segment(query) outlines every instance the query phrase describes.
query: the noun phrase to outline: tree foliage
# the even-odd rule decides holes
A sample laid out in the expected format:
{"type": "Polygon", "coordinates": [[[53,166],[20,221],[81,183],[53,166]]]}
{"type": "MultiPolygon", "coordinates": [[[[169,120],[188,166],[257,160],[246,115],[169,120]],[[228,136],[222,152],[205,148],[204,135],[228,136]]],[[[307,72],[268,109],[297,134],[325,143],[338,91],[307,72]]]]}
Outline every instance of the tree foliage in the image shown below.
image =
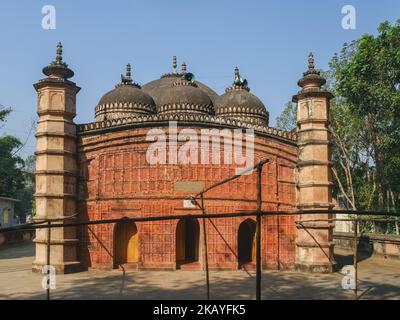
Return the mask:
{"type": "Polygon", "coordinates": [[[288,102],[284,107],[284,108],[281,114],[277,117],[276,122],[277,128],[282,129],[280,130],[290,131],[294,130],[296,127],[296,106],[293,102],[288,102]]]}
{"type": "Polygon", "coordinates": [[[12,136],[4,136],[0,138],[0,195],[4,196],[15,197],[18,191],[24,187],[24,176],[22,170],[24,162],[21,158],[12,152],[19,147],[20,147],[21,143],[18,139],[12,136]]]}
{"type": "MultiPolygon", "coordinates": [[[[329,70],[323,74],[327,77],[327,89],[336,96],[331,102],[331,122],[330,126],[332,145],[332,154],[335,196],[343,196],[348,207],[352,209],[364,209],[371,210],[382,209],[387,210],[400,208],[400,20],[392,26],[387,22],[380,24],[377,36],[366,35],[350,43],[345,43],[340,53],[334,55],[329,66],[329,70]]],[[[277,120],[278,126],[286,131],[294,127],[295,115],[288,103],[277,120]]]]}
{"type": "MultiPolygon", "coordinates": [[[[364,176],[367,181],[363,191],[369,193],[368,197],[374,202],[377,209],[388,209],[399,206],[400,178],[400,50],[400,20],[392,27],[388,22],[382,23],[378,29],[379,33],[377,36],[365,35],[350,45],[345,45],[340,56],[336,55],[332,61],[331,66],[334,70],[335,90],[338,97],[336,104],[341,104],[333,112],[340,112],[346,109],[350,116],[350,122],[337,126],[336,130],[348,131],[350,127],[356,129],[352,132],[343,132],[342,135],[351,138],[356,158],[354,160],[361,172],[354,171],[355,176],[364,176]],[[360,168],[360,161],[363,165],[360,168]]],[[[370,206],[370,200],[361,206],[370,206]]]]}
{"type": "MultiPolygon", "coordinates": [[[[32,212],[35,184],[34,170],[35,162],[35,156],[29,156],[25,161],[19,156],[17,154],[23,144],[15,137],[8,135],[4,136],[0,136],[0,196],[5,196],[15,198],[19,200],[16,204],[16,212],[23,222],[26,214],[32,212]]],[[[7,115],[11,112],[10,108],[0,109],[0,124],[5,122],[7,115]]]]}

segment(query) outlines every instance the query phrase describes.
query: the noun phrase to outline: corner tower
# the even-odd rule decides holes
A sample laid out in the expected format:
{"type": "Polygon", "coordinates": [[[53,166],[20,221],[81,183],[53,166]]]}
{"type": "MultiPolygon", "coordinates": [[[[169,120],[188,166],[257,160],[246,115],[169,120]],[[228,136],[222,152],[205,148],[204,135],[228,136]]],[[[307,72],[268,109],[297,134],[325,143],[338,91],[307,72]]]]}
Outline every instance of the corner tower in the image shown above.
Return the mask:
{"type": "MultiPolygon", "coordinates": [[[[58,42],[56,59],[42,70],[47,77],[33,85],[38,94],[38,112],[39,118],[37,126],[36,165],[36,191],[35,195],[36,203],[36,221],[46,220],[71,222],[76,211],[77,162],[76,157],[76,126],[73,120],[76,115],[76,95],[80,89],[75,83],[68,80],[75,74],[62,59],[62,45],[58,42]]],[[[51,230],[51,259],[50,264],[56,268],[57,272],[67,273],[76,271],[80,268],[77,256],[77,243],[76,228],[55,228],[51,230]]],[[[47,264],[47,229],[36,229],[36,257],[33,263],[33,270],[41,270],[42,266],[47,264]]]]}
{"type": "MultiPolygon", "coordinates": [[[[330,99],[334,96],[323,88],[326,81],[315,68],[313,55],[309,54],[308,70],[303,74],[303,78],[299,80],[298,85],[303,89],[293,97],[293,102],[297,102],[297,130],[298,136],[297,140],[299,152],[298,156],[296,185],[297,189],[297,206],[299,210],[329,210],[333,209],[332,198],[332,184],[330,154],[330,141],[328,128],[330,99]]],[[[297,239],[296,266],[298,270],[316,272],[332,272],[335,264],[333,254],[333,230],[334,224],[326,220],[332,216],[328,214],[309,215],[303,214],[298,217],[300,221],[311,220],[322,220],[320,221],[299,223],[298,228],[297,239]]]]}

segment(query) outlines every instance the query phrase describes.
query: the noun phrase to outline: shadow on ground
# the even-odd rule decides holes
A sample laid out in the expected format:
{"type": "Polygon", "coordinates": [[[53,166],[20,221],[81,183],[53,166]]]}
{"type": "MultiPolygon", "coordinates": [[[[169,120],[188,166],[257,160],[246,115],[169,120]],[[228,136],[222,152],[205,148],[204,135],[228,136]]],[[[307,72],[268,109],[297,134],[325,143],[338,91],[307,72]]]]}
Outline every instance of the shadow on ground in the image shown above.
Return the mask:
{"type": "MultiPolygon", "coordinates": [[[[173,271],[151,271],[129,272],[124,275],[120,270],[108,271],[92,270],[82,273],[57,276],[57,289],[51,291],[51,299],[83,299],[87,300],[100,299],[164,299],[175,300],[206,299],[205,272],[173,271]]],[[[294,272],[267,271],[263,273],[262,282],[262,299],[269,299],[355,299],[352,291],[344,290],[341,285],[343,277],[340,273],[324,274],[313,274],[294,272]]],[[[380,259],[370,258],[359,263],[359,294],[366,293],[360,298],[365,299],[400,299],[400,263],[380,259]]],[[[210,271],[210,277],[211,299],[255,299],[255,278],[254,273],[249,274],[243,271],[210,271]]],[[[0,299],[45,299],[45,292],[41,287],[42,275],[34,274],[28,268],[23,271],[0,274],[0,285],[2,289],[0,299]]],[[[336,256],[340,265],[352,264],[352,253],[341,253],[336,256]]],[[[7,260],[0,260],[0,266],[7,260]]],[[[33,258],[20,258],[25,261],[33,258]]]]}
{"type": "Polygon", "coordinates": [[[32,257],[34,256],[35,248],[32,242],[28,242],[15,244],[9,244],[0,246],[0,260],[5,259],[13,259],[27,257],[32,257]]]}

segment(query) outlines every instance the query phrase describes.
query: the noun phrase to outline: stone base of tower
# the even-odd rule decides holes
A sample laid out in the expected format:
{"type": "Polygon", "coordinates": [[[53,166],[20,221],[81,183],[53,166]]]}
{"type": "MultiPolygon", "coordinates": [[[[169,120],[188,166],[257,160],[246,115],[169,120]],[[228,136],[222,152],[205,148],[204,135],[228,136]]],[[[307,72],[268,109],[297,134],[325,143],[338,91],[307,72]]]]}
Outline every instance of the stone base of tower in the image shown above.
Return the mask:
{"type": "MultiPolygon", "coordinates": [[[[78,261],[74,261],[72,262],[68,262],[57,264],[50,264],[56,269],[56,273],[59,274],[66,274],[75,273],[83,271],[82,268],[81,263],[78,261]]],[[[46,263],[34,261],[32,264],[32,271],[36,273],[42,273],[42,269],[45,264],[46,263]]]]}
{"type": "Polygon", "coordinates": [[[336,271],[336,262],[334,263],[326,262],[328,263],[316,263],[308,264],[296,263],[295,266],[295,270],[300,272],[317,273],[331,273],[336,271]]]}
{"type": "Polygon", "coordinates": [[[300,272],[323,273],[328,273],[335,272],[337,264],[334,258],[333,252],[334,248],[334,244],[331,242],[329,243],[321,244],[303,243],[301,244],[297,243],[297,256],[295,264],[295,270],[300,272]]]}
{"type": "MultiPolygon", "coordinates": [[[[76,249],[77,251],[76,245],[78,241],[77,239],[57,239],[51,240],[50,265],[53,266],[58,274],[65,274],[78,272],[83,271],[81,262],[77,260],[76,249]]],[[[36,258],[32,264],[32,271],[41,273],[43,266],[47,265],[47,241],[36,238],[34,241],[36,245],[36,252],[35,254],[36,258]]]]}

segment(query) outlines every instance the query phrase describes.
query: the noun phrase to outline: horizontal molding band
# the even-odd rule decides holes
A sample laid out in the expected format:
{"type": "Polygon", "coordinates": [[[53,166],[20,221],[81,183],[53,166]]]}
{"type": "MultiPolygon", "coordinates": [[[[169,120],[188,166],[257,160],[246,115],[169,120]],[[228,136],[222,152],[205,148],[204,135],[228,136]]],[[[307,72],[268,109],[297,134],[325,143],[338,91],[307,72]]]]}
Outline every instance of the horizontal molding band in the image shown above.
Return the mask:
{"type": "Polygon", "coordinates": [[[334,246],[336,244],[332,241],[324,243],[318,243],[314,241],[296,241],[296,245],[297,247],[310,248],[330,248],[334,246]]]}
{"type": "Polygon", "coordinates": [[[323,166],[330,166],[334,163],[332,161],[324,160],[304,160],[302,161],[298,161],[297,163],[297,167],[314,166],[314,165],[323,166]]]}
{"type": "Polygon", "coordinates": [[[39,116],[50,115],[57,115],[63,117],[65,117],[67,121],[71,121],[69,120],[72,119],[76,116],[76,111],[74,112],[70,112],[65,110],[59,109],[60,110],[50,109],[41,109],[37,111],[37,113],[39,116]]]}
{"type": "Polygon", "coordinates": [[[39,150],[35,152],[35,155],[61,155],[72,156],[74,157],[78,154],[75,152],[64,150],[50,149],[46,149],[44,150],[39,150]]]}
{"type": "Polygon", "coordinates": [[[320,131],[321,132],[329,132],[328,128],[324,127],[312,127],[308,128],[298,129],[297,132],[298,136],[303,133],[310,132],[320,131]]]}
{"type": "Polygon", "coordinates": [[[33,173],[36,175],[59,175],[72,176],[76,177],[78,175],[78,171],[75,172],[66,170],[38,170],[33,173]]]}
{"type": "Polygon", "coordinates": [[[63,198],[75,198],[78,197],[74,194],[66,193],[55,194],[49,193],[35,193],[34,196],[36,198],[58,198],[62,199],[63,198]]]}
{"type": "Polygon", "coordinates": [[[298,209],[317,209],[326,208],[330,209],[334,207],[335,205],[332,203],[321,203],[313,202],[311,203],[298,203],[297,206],[298,209]]]}
{"type": "Polygon", "coordinates": [[[299,139],[298,142],[298,146],[316,145],[333,145],[333,143],[328,140],[312,139],[305,139],[303,140],[299,139]]]}
{"type": "MultiPolygon", "coordinates": [[[[315,222],[310,222],[304,221],[304,223],[303,225],[299,224],[297,224],[297,229],[332,229],[335,227],[335,223],[331,223],[315,222]]],[[[300,224],[303,221],[299,221],[300,224]]]]}
{"type": "MultiPolygon", "coordinates": [[[[76,244],[80,241],[77,239],[50,239],[50,244],[53,245],[78,245],[76,244]]],[[[48,240],[46,239],[39,239],[37,238],[32,241],[37,244],[42,244],[46,245],[48,244],[48,240]]],[[[67,227],[70,228],[74,228],[72,227],[67,227]]]]}
{"type": "MultiPolygon", "coordinates": [[[[310,119],[298,120],[297,123],[299,125],[317,123],[324,123],[328,124],[329,122],[329,120],[328,119],[320,118],[314,118],[310,119]]],[[[299,131],[303,130],[304,129],[300,129],[299,131]]]]}
{"type": "Polygon", "coordinates": [[[328,187],[333,186],[333,183],[328,181],[324,182],[323,181],[319,181],[319,182],[299,183],[296,185],[298,188],[302,188],[319,187],[328,187]]]}
{"type": "Polygon", "coordinates": [[[74,139],[78,138],[77,137],[77,135],[60,131],[38,131],[35,135],[35,137],[39,138],[42,137],[64,137],[74,139]]]}

